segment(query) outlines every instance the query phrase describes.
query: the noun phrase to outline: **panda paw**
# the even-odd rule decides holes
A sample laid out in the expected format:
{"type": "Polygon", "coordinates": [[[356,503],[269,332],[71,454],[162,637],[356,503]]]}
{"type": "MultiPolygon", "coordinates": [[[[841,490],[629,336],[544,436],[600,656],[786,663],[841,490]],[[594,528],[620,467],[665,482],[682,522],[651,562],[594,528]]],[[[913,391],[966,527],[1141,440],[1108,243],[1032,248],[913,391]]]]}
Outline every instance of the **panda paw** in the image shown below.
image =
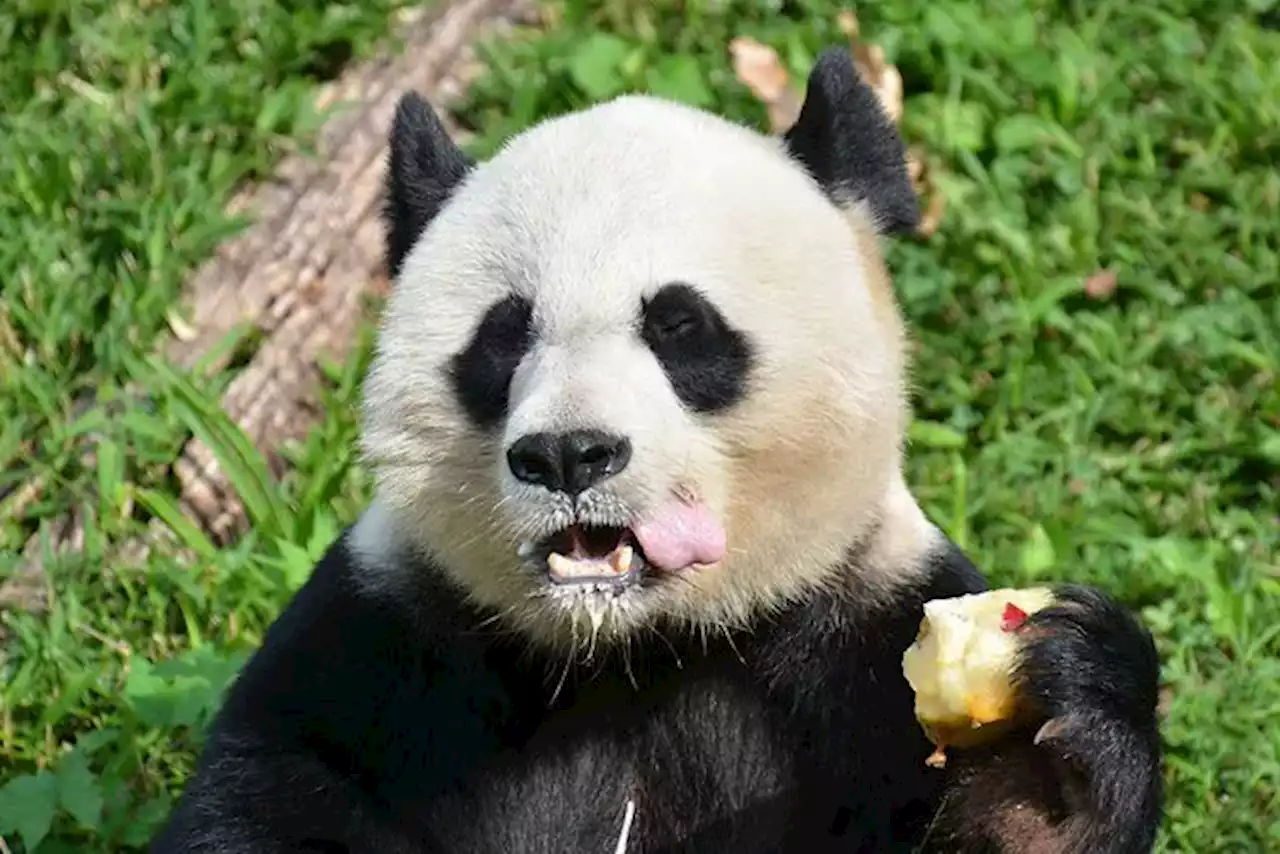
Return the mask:
{"type": "Polygon", "coordinates": [[[1098,851],[1150,851],[1161,802],[1160,745],[1157,716],[1159,659],[1151,636],[1128,610],[1104,593],[1090,588],[1068,585],[1055,588],[1055,604],[1027,620],[1017,677],[1022,696],[1045,720],[1032,737],[1036,749],[1051,755],[1062,789],[1063,802],[1077,833],[1094,840],[1098,851]]]}
{"type": "Polygon", "coordinates": [[[1156,715],[1159,663],[1151,636],[1126,609],[1099,591],[1073,586],[1055,588],[1055,604],[1032,614],[1022,625],[1016,680],[1025,709],[1036,714],[1029,729],[1018,728],[985,745],[946,752],[947,790],[916,851],[938,854],[1145,854],[1152,850],[1161,815],[1160,742],[1156,715]]]}
{"type": "Polygon", "coordinates": [[[1036,743],[1056,744],[1071,754],[1071,745],[1097,740],[1095,727],[1122,728],[1137,734],[1156,736],[1159,669],[1159,661],[1151,636],[1129,611],[1101,591],[1066,584],[1055,589],[1055,604],[1033,615],[1024,625],[1025,634],[1017,676],[1022,697],[1048,719],[1036,736],[1036,743]]]}

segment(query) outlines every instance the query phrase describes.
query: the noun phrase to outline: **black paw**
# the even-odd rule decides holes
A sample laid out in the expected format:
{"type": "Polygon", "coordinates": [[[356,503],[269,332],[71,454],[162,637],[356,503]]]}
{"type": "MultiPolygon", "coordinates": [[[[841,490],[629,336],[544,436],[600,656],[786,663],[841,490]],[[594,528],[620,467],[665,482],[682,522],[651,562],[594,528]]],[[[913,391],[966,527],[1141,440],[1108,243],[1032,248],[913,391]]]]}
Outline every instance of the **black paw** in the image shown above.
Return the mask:
{"type": "Polygon", "coordinates": [[[1024,697],[1051,718],[1080,715],[1126,723],[1139,731],[1155,729],[1159,674],[1159,660],[1150,634],[1128,610],[1102,592],[1088,588],[1066,585],[1055,588],[1055,605],[1032,616],[1022,627],[1026,635],[1019,672],[1024,697]]]}
{"type": "Polygon", "coordinates": [[[1097,590],[1075,586],[1057,587],[1055,605],[1033,615],[1023,626],[1025,636],[1017,675],[1023,699],[1046,720],[1036,733],[1034,742],[1070,769],[1075,797],[1067,796],[1091,815],[1095,830],[1112,834],[1112,842],[1126,837],[1130,844],[1108,850],[1149,851],[1161,807],[1160,746],[1157,717],[1159,661],[1151,635],[1126,608],[1097,590]]]}

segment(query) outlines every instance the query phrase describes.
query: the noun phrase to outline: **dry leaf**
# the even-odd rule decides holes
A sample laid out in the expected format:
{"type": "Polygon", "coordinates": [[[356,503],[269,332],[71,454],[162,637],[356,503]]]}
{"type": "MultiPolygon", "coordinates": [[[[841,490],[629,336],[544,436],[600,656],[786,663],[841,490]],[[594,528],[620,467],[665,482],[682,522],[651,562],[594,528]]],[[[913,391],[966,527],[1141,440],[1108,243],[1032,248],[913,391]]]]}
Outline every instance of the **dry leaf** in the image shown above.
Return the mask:
{"type": "Polygon", "coordinates": [[[932,184],[930,170],[925,152],[920,146],[909,146],[906,152],[906,166],[909,180],[913,189],[919,196],[923,197],[929,194],[932,184]]]}
{"type": "MultiPolygon", "coordinates": [[[[803,100],[803,91],[793,87],[787,69],[773,49],[749,37],[734,38],[729,45],[735,76],[766,106],[771,133],[778,133],[792,126],[799,115],[803,100]]],[[[860,78],[869,85],[894,123],[900,123],[902,116],[904,91],[902,77],[897,68],[886,61],[881,46],[859,42],[860,25],[853,11],[843,11],[836,17],[837,25],[848,41],[855,68],[860,78]]],[[[930,183],[924,157],[918,151],[907,151],[907,168],[913,188],[925,206],[916,233],[926,238],[936,232],[946,208],[945,199],[930,183]]]]}
{"type": "Polygon", "coordinates": [[[791,87],[788,72],[773,49],[749,37],[739,37],[732,40],[729,46],[737,79],[749,88],[755,97],[766,106],[771,132],[778,133],[792,126],[798,117],[802,103],[802,95],[791,87]]]}
{"type": "Polygon", "coordinates": [[[924,213],[920,218],[917,228],[917,233],[921,236],[926,238],[932,236],[937,230],[945,212],[946,202],[945,196],[935,191],[928,195],[924,213]]]}
{"type": "Polygon", "coordinates": [[[855,13],[851,10],[847,10],[837,14],[837,25],[844,35],[847,41],[853,42],[858,36],[860,32],[860,25],[855,13]]]}
{"type": "Polygon", "coordinates": [[[880,46],[855,43],[852,47],[855,66],[861,78],[866,81],[875,92],[884,108],[895,124],[901,121],[903,110],[903,82],[900,73],[896,67],[886,62],[883,50],[880,46]]]}
{"type": "Polygon", "coordinates": [[[1102,270],[1090,276],[1085,281],[1084,286],[1085,294],[1094,299],[1104,299],[1108,297],[1115,291],[1117,284],[1117,274],[1111,270],[1102,270]]]}
{"type": "MultiPolygon", "coordinates": [[[[902,77],[897,68],[886,61],[883,49],[878,45],[859,41],[860,25],[853,11],[844,11],[837,16],[837,25],[848,41],[855,68],[859,76],[875,93],[885,111],[895,124],[901,123],[904,107],[904,90],[902,77]]],[[[911,149],[907,153],[907,170],[914,190],[925,204],[916,231],[919,236],[927,238],[937,231],[945,211],[945,198],[931,185],[923,153],[911,149]]]]}
{"type": "Polygon", "coordinates": [[[851,10],[838,14],[837,25],[849,42],[856,69],[859,75],[875,92],[885,110],[896,124],[900,121],[903,113],[903,83],[901,75],[896,67],[886,62],[883,49],[879,45],[862,43],[858,39],[861,30],[856,16],[851,10]]]}
{"type": "Polygon", "coordinates": [[[924,207],[916,230],[918,235],[926,238],[931,236],[937,231],[946,208],[946,198],[932,184],[923,151],[916,147],[908,148],[906,159],[907,172],[914,191],[923,202],[924,207]]]}

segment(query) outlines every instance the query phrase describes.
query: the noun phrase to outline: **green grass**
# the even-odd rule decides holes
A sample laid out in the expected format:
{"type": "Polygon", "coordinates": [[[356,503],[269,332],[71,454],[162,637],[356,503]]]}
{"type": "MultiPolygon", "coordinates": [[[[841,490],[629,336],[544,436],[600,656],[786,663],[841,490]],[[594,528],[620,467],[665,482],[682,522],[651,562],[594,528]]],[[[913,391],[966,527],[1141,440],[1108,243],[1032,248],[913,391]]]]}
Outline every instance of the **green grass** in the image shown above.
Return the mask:
{"type": "MultiPolygon", "coordinates": [[[[884,45],[907,82],[905,134],[925,149],[950,205],[933,239],[897,243],[890,258],[917,345],[918,415],[910,476],[928,510],[1003,584],[1062,577],[1104,585],[1140,610],[1157,635],[1169,694],[1165,725],[1169,802],[1161,852],[1263,852],[1280,839],[1280,173],[1280,9],[1273,0],[1122,2],[904,0],[860,9],[864,35],[884,45]],[[1083,293],[1085,277],[1112,268],[1119,286],[1104,299],[1083,293]]],[[[226,377],[186,379],[145,358],[187,271],[235,226],[218,213],[238,181],[264,173],[316,125],[304,102],[313,84],[383,31],[391,0],[341,7],[318,3],[58,4],[23,1],[0,10],[0,221],[10,225],[0,240],[0,492],[41,475],[47,486],[20,514],[0,497],[0,572],[39,524],[75,508],[86,516],[86,552],[50,561],[55,607],[44,618],[6,614],[0,737],[0,827],[11,850],[57,851],[137,851],[173,801],[221,690],[318,553],[368,496],[367,476],[352,462],[353,408],[369,347],[332,371],[327,418],[293,454],[298,466],[278,488],[208,400],[226,377]],[[177,533],[202,558],[193,569],[162,548],[138,565],[112,553],[154,515],[171,518],[174,486],[166,465],[192,430],[219,449],[252,509],[254,532],[235,548],[219,552],[190,529],[177,533]],[[145,405],[122,394],[135,381],[150,393],[145,405]]],[[[556,33],[522,32],[485,52],[491,68],[463,105],[481,152],[532,121],[626,89],[661,92],[761,125],[765,112],[733,78],[725,45],[740,34],[774,45],[799,78],[822,46],[840,41],[835,2],[646,2],[568,3],[556,33]]]]}

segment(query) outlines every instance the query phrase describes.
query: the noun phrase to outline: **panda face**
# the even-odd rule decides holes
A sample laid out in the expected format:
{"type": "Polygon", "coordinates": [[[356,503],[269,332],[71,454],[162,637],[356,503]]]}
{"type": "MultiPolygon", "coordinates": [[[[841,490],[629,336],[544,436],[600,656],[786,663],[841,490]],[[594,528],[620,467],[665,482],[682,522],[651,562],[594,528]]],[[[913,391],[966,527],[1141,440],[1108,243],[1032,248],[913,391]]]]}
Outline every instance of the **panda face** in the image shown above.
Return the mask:
{"type": "Polygon", "coordinates": [[[875,206],[843,204],[786,145],[696,110],[633,95],[544,123],[519,136],[488,162],[476,167],[449,145],[424,103],[405,101],[393,133],[390,221],[393,270],[398,273],[365,392],[364,450],[378,480],[376,507],[358,540],[373,556],[397,537],[426,552],[477,601],[535,638],[619,637],[661,618],[690,625],[731,624],[829,577],[849,547],[874,521],[898,473],[903,415],[901,330],[875,240],[875,206]]]}

